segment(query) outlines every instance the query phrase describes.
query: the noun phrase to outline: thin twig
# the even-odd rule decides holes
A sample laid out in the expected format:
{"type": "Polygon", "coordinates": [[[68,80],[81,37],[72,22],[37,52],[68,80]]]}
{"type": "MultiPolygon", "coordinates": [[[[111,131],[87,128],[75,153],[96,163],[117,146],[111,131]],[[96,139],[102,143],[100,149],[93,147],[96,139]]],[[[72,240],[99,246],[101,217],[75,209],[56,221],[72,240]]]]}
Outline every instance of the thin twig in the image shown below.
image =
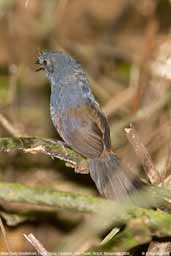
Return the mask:
{"type": "Polygon", "coordinates": [[[129,141],[133,147],[144,168],[146,175],[151,183],[152,184],[159,184],[160,182],[160,176],[152,161],[151,157],[149,153],[144,145],[135,129],[132,127],[128,128],[125,128],[126,135],[129,141]]]}
{"type": "Polygon", "coordinates": [[[0,220],[0,227],[4,241],[7,249],[8,253],[9,256],[12,255],[9,244],[6,233],[3,223],[1,217],[0,220]]]}
{"type": "Polygon", "coordinates": [[[119,122],[115,123],[112,124],[110,128],[111,128],[111,137],[112,141],[115,141],[115,146],[118,137],[118,133],[120,133],[122,129],[123,129],[129,125],[131,123],[137,122],[141,120],[149,118],[152,116],[153,116],[158,112],[165,106],[170,102],[171,98],[171,94],[168,90],[167,93],[156,102],[147,107],[145,107],[139,110],[133,115],[129,116],[129,117],[124,119],[119,122]]]}
{"type": "Polygon", "coordinates": [[[135,97],[133,101],[133,105],[134,111],[137,111],[139,108],[141,104],[145,91],[149,84],[149,79],[150,77],[149,70],[148,66],[152,57],[155,47],[155,40],[158,27],[158,25],[154,17],[151,17],[151,18],[148,23],[145,33],[145,42],[144,46],[143,53],[139,69],[139,74],[137,82],[137,91],[135,95],[135,97]]]}
{"type": "Polygon", "coordinates": [[[10,135],[15,136],[17,137],[21,135],[21,133],[15,128],[14,127],[1,113],[0,115],[0,124],[10,135]]]}
{"type": "Polygon", "coordinates": [[[106,104],[103,108],[104,113],[106,114],[109,119],[118,109],[119,109],[124,107],[134,96],[136,92],[136,87],[134,86],[130,86],[130,87],[122,91],[116,96],[111,98],[106,104]]]}
{"type": "Polygon", "coordinates": [[[9,80],[8,97],[9,108],[9,112],[13,122],[17,120],[15,120],[16,115],[13,113],[16,113],[16,109],[17,93],[17,82],[19,78],[20,70],[19,66],[15,65],[16,64],[11,64],[9,67],[9,74],[10,72],[9,80]]]}
{"type": "Polygon", "coordinates": [[[29,3],[29,0],[26,0],[25,3],[25,8],[27,8],[29,3]]]}
{"type": "Polygon", "coordinates": [[[100,245],[103,245],[113,238],[117,233],[118,235],[118,233],[120,230],[120,228],[113,228],[106,236],[101,242],[100,245]]]}
{"type": "Polygon", "coordinates": [[[33,246],[40,255],[44,256],[48,256],[48,252],[47,251],[43,246],[35,237],[31,232],[29,235],[24,234],[25,239],[33,246]]]}
{"type": "MultiPolygon", "coordinates": [[[[165,163],[165,167],[163,171],[162,176],[163,180],[165,180],[169,177],[171,173],[170,169],[171,165],[170,167],[171,163],[171,136],[169,136],[169,141],[168,146],[167,155],[165,163]]],[[[170,129],[169,130],[170,132],[170,129]]]]}
{"type": "Polygon", "coordinates": [[[164,180],[166,180],[171,174],[170,168],[171,160],[171,143],[169,143],[168,147],[168,151],[166,161],[165,163],[164,174],[162,174],[164,180]]]}

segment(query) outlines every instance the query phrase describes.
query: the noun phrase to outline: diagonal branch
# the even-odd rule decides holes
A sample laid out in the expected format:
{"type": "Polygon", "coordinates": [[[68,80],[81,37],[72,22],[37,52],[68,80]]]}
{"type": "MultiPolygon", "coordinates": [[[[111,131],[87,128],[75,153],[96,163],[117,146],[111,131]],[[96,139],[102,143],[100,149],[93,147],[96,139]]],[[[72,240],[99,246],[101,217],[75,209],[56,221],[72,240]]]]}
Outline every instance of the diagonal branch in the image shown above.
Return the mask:
{"type": "Polygon", "coordinates": [[[25,233],[24,235],[25,239],[34,247],[39,254],[43,256],[47,256],[49,255],[45,248],[43,246],[35,237],[31,232],[30,234],[26,235],[25,233]]]}
{"type": "Polygon", "coordinates": [[[160,176],[158,171],[155,167],[153,163],[150,155],[148,151],[141,140],[141,139],[138,134],[134,127],[133,128],[132,124],[130,128],[125,128],[125,132],[127,137],[129,141],[132,145],[134,149],[144,168],[146,175],[149,179],[152,185],[153,184],[159,184],[161,181],[160,176]]]}
{"type": "Polygon", "coordinates": [[[57,141],[50,139],[41,138],[35,137],[10,137],[8,138],[0,138],[0,152],[9,152],[19,150],[19,151],[23,151],[25,153],[42,153],[50,156],[53,158],[58,158],[65,161],[67,164],[76,169],[79,165],[83,165],[86,170],[87,166],[87,161],[80,155],[74,151],[67,147],[65,145],[62,141],[57,141]]]}

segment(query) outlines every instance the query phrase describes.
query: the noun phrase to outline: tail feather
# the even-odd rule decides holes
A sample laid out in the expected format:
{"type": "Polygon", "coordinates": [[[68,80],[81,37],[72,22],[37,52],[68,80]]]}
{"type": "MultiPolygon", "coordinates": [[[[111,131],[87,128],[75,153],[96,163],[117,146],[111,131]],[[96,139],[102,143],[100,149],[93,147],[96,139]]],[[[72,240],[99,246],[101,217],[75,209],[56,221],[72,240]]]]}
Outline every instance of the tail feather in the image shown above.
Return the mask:
{"type": "Polygon", "coordinates": [[[101,194],[107,198],[117,200],[127,196],[132,192],[138,189],[139,187],[139,181],[137,181],[137,179],[130,177],[123,168],[121,164],[119,159],[112,153],[108,153],[106,157],[94,159],[90,159],[89,162],[90,175],[93,180],[95,183],[100,194],[101,194]]]}

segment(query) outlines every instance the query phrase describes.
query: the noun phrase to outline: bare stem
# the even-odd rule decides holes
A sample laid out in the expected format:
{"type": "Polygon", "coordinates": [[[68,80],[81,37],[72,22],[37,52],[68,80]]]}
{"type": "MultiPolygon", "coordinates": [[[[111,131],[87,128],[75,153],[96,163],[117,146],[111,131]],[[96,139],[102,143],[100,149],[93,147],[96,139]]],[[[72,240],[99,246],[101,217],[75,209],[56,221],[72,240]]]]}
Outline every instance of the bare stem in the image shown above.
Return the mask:
{"type": "Polygon", "coordinates": [[[25,239],[33,246],[40,255],[44,256],[48,256],[48,252],[47,251],[40,242],[36,239],[34,235],[30,233],[31,234],[26,235],[25,233],[24,235],[25,239]]]}
{"type": "Polygon", "coordinates": [[[135,129],[132,127],[128,128],[125,128],[126,135],[129,141],[133,147],[136,153],[144,168],[146,175],[152,184],[156,184],[160,183],[160,176],[152,161],[151,157],[148,151],[144,145],[135,129]]]}

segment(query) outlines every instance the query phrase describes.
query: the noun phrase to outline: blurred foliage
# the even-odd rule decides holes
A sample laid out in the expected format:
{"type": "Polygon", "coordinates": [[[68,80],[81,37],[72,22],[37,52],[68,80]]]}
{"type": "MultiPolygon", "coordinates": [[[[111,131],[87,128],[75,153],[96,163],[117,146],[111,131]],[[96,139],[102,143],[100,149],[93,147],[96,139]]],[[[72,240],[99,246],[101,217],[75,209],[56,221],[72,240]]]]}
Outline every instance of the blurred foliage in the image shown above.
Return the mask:
{"type": "MultiPolygon", "coordinates": [[[[149,152],[156,167],[161,173],[164,183],[170,183],[171,164],[170,157],[171,148],[170,141],[171,120],[170,115],[170,90],[171,50],[169,46],[171,42],[170,33],[171,4],[169,0],[147,0],[141,1],[131,0],[93,0],[89,1],[83,0],[0,0],[0,115],[0,137],[7,137],[17,135],[26,135],[60,139],[51,123],[49,112],[49,102],[50,88],[44,74],[40,72],[36,74],[34,62],[40,50],[64,50],[80,61],[83,65],[89,76],[93,92],[100,103],[110,122],[112,142],[115,151],[123,160],[128,167],[144,178],[144,173],[142,167],[124,133],[123,128],[133,123],[149,152]],[[160,47],[167,42],[161,54],[160,47]],[[3,117],[9,121],[5,123],[3,117]]],[[[75,174],[72,169],[68,168],[59,160],[54,160],[47,156],[39,155],[27,155],[20,152],[11,152],[9,153],[1,153],[0,162],[0,177],[2,182],[18,182],[30,186],[40,185],[68,192],[80,193],[84,195],[97,195],[95,187],[88,175],[75,174]]],[[[26,222],[12,229],[6,226],[7,235],[12,251],[29,251],[34,250],[24,240],[22,234],[31,232],[40,240],[47,250],[53,251],[57,249],[57,245],[75,234],[79,235],[79,226],[88,218],[86,214],[78,215],[72,212],[58,214],[58,220],[50,215],[44,216],[43,220],[37,214],[31,223],[26,222]]],[[[92,246],[96,246],[105,234],[98,234],[82,246],[81,251],[86,251],[92,246]]],[[[148,249],[148,245],[139,247],[135,243],[131,252],[133,256],[148,249]]],[[[7,251],[2,238],[0,238],[0,251],[7,251]]],[[[4,209],[2,201],[0,215],[8,214],[4,209]]],[[[166,210],[170,208],[167,203],[166,210]]]]}

